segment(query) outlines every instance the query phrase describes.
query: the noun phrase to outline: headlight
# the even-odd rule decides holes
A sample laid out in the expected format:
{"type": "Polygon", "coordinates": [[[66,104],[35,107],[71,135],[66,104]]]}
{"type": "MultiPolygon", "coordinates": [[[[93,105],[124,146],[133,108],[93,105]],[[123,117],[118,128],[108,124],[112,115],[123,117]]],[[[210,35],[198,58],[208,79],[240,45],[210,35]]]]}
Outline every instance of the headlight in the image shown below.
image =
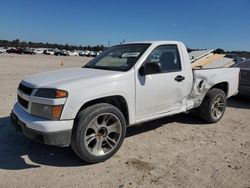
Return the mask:
{"type": "Polygon", "coordinates": [[[68,92],[64,90],[55,89],[45,88],[40,88],[42,89],[37,89],[37,90],[34,95],[34,96],[38,97],[47,98],[53,99],[58,98],[66,98],[68,96],[68,92]]]}
{"type": "Polygon", "coordinates": [[[64,105],[49,105],[34,103],[32,103],[31,112],[31,114],[37,116],[42,117],[48,119],[55,120],[59,120],[62,112],[63,108],[64,105]]]}
{"type": "MultiPolygon", "coordinates": [[[[33,102],[31,106],[31,114],[37,116],[48,119],[54,120],[58,120],[60,119],[63,108],[64,105],[50,105],[33,102]]],[[[39,97],[47,99],[57,99],[64,98],[68,97],[68,92],[64,90],[48,88],[40,88],[36,90],[34,94],[35,97],[39,97]]]]}

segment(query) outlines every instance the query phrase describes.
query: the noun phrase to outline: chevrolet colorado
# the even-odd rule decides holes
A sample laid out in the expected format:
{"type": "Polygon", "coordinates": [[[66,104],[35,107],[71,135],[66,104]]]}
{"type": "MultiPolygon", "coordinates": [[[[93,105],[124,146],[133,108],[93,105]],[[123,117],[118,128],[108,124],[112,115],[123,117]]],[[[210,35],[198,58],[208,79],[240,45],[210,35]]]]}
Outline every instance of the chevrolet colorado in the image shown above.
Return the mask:
{"type": "Polygon", "coordinates": [[[14,106],[11,115],[12,124],[27,137],[46,144],[58,146],[71,146],[77,155],[82,159],[88,162],[93,163],[104,161],[114,155],[120,147],[126,135],[126,128],[130,125],[136,124],[159,118],[193,110],[202,118],[209,123],[215,123],[221,119],[225,110],[227,98],[238,93],[239,68],[197,69],[192,69],[191,64],[187,50],[183,43],[176,41],[155,41],[153,42],[144,42],[130,43],[114,46],[108,49],[82,67],[59,70],[36,74],[23,79],[17,89],[17,102],[14,106]]]}

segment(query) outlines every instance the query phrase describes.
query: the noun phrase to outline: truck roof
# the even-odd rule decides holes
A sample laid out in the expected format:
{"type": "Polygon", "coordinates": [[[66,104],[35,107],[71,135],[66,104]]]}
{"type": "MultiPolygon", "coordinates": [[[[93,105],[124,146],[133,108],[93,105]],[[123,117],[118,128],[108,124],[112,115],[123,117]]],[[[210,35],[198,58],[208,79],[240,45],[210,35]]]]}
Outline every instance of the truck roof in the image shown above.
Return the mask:
{"type": "Polygon", "coordinates": [[[136,44],[141,43],[144,44],[142,43],[149,44],[161,45],[164,44],[178,44],[182,42],[178,41],[169,41],[165,40],[167,41],[144,41],[130,42],[122,43],[125,44],[136,44]]]}

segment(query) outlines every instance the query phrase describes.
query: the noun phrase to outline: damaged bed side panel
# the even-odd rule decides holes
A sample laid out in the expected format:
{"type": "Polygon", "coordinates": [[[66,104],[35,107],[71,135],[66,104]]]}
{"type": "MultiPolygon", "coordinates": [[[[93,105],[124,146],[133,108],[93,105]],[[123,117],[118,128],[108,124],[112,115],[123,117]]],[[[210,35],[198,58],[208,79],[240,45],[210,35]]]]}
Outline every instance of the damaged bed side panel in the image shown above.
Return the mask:
{"type": "Polygon", "coordinates": [[[218,69],[209,69],[197,70],[193,70],[194,82],[192,91],[187,101],[188,105],[188,109],[199,107],[207,93],[212,87],[216,87],[217,84],[223,83],[227,85],[227,97],[230,97],[238,93],[238,81],[239,69],[237,68],[220,68],[218,69]]]}

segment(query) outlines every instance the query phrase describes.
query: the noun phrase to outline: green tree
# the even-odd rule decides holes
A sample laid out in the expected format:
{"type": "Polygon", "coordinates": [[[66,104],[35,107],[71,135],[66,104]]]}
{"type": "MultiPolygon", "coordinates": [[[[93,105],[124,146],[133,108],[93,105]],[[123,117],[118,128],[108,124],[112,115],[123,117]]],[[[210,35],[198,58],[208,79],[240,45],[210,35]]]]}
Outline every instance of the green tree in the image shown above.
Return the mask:
{"type": "Polygon", "coordinates": [[[12,45],[15,47],[19,47],[20,41],[21,40],[17,39],[12,41],[12,45]]]}
{"type": "Polygon", "coordinates": [[[219,54],[224,54],[225,52],[223,49],[219,48],[215,50],[214,53],[219,54]]]}

